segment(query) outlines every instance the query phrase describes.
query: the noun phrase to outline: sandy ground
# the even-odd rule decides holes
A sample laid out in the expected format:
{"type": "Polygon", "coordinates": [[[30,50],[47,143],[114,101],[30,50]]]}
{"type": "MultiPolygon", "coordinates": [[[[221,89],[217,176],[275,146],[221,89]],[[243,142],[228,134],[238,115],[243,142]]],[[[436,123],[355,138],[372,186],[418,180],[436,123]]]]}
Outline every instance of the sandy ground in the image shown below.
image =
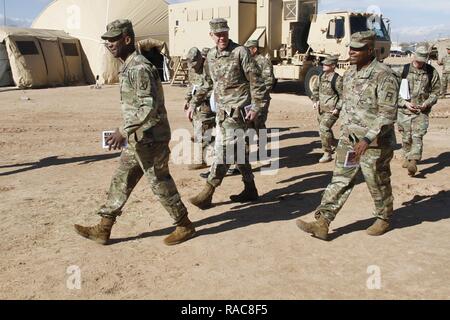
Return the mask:
{"type": "MultiPolygon", "coordinates": [[[[178,246],[166,247],[161,240],[173,230],[170,218],[152,194],[145,179],[139,183],[113,230],[111,246],[101,246],[80,237],[73,230],[73,223],[91,224],[100,219],[92,213],[105,199],[111,176],[118,164],[118,153],[104,151],[100,145],[100,131],[115,128],[120,122],[117,85],[100,90],[80,87],[0,92],[0,235],[0,299],[308,299],[413,299],[450,298],[450,181],[449,121],[450,99],[440,101],[435,108],[429,132],[425,139],[424,159],[416,178],[410,178],[401,166],[398,151],[392,163],[395,212],[392,231],[378,238],[367,236],[365,230],[372,222],[372,201],[365,184],[361,179],[332,227],[331,241],[325,243],[298,230],[294,221],[300,217],[310,220],[332,173],[333,163],[317,164],[321,154],[315,119],[309,99],[303,96],[296,85],[282,83],[274,95],[268,126],[280,129],[279,170],[264,176],[256,169],[256,182],[262,197],[258,203],[239,205],[230,203],[227,197],[243,188],[239,177],[227,177],[214,196],[215,207],[206,211],[197,210],[186,200],[200,191],[205,183],[196,172],[187,171],[187,165],[171,165],[171,171],[198,231],[198,237],[178,246]],[[73,270],[70,266],[78,266],[81,278],[81,289],[73,289],[73,270]],[[380,271],[381,289],[374,289],[369,285],[380,271]]],[[[165,86],[168,113],[173,130],[191,127],[182,114],[184,88],[165,86]]]]}

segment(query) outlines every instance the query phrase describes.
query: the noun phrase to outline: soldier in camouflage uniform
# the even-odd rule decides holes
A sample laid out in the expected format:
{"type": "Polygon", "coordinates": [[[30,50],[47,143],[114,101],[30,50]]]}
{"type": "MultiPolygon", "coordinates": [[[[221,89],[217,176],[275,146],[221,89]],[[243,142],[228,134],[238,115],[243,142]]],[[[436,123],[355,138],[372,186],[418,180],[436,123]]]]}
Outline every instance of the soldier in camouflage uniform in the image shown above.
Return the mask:
{"type": "Polygon", "coordinates": [[[402,145],[404,160],[403,167],[407,168],[409,176],[413,176],[417,171],[417,162],[421,160],[423,148],[423,138],[427,132],[429,124],[429,116],[432,106],[436,104],[440,91],[440,80],[438,72],[430,65],[426,63],[428,59],[428,50],[424,47],[417,48],[412,62],[409,66],[409,72],[407,77],[411,99],[405,100],[399,96],[398,123],[398,128],[402,135],[402,145]]]}
{"type": "Polygon", "coordinates": [[[393,198],[390,178],[391,174],[390,164],[396,142],[395,138],[394,123],[396,119],[399,86],[396,77],[387,66],[377,61],[374,54],[375,36],[374,31],[356,32],[352,36],[350,46],[350,61],[352,65],[344,76],[343,102],[341,134],[337,148],[336,163],[332,180],[324,192],[321,203],[316,212],[317,221],[309,223],[297,219],[297,226],[304,231],[310,233],[323,240],[327,239],[329,224],[333,221],[352,191],[357,173],[361,171],[374,201],[376,221],[367,231],[369,235],[377,236],[386,232],[389,226],[389,219],[393,211],[393,198]],[[344,165],[346,157],[349,151],[354,151],[356,166],[344,165]]]}
{"type": "Polygon", "coordinates": [[[441,98],[445,98],[447,91],[448,87],[448,83],[450,79],[450,45],[446,47],[447,51],[447,55],[442,59],[441,63],[443,66],[442,78],[441,87],[441,98]]]}
{"type": "Polygon", "coordinates": [[[328,56],[323,62],[323,72],[313,86],[311,99],[313,102],[314,109],[318,110],[319,133],[322,143],[322,147],[324,154],[318,163],[324,163],[332,161],[332,155],[334,152],[335,138],[332,129],[332,127],[338,119],[340,111],[342,107],[342,102],[343,78],[335,72],[335,70],[338,60],[338,56],[328,56]]]}
{"type": "Polygon", "coordinates": [[[210,99],[210,94],[207,95],[202,103],[199,107],[194,108],[190,104],[192,97],[196,90],[204,85],[204,77],[203,73],[204,59],[201,52],[196,47],[190,49],[187,56],[187,60],[189,68],[189,85],[187,90],[185,99],[186,101],[185,109],[189,120],[192,121],[194,130],[194,144],[195,148],[194,155],[194,163],[188,166],[188,170],[197,170],[207,167],[204,157],[206,152],[206,148],[210,143],[212,139],[212,130],[215,126],[215,114],[211,109],[209,101],[210,99]]]}
{"type": "MultiPolygon", "coordinates": [[[[264,97],[265,103],[260,112],[256,118],[248,127],[255,129],[257,133],[259,138],[259,131],[266,128],[266,123],[271,99],[270,94],[272,90],[275,83],[275,78],[273,70],[273,65],[271,60],[259,53],[259,44],[257,40],[249,40],[245,45],[249,50],[251,55],[255,61],[261,72],[261,75],[265,84],[266,90],[264,97]]],[[[259,140],[258,145],[259,147],[259,140]]]]}
{"type": "Polygon", "coordinates": [[[205,209],[210,207],[215,189],[222,183],[230,164],[236,163],[238,168],[242,175],[245,187],[242,193],[230,197],[232,201],[237,202],[253,201],[258,199],[258,194],[254,181],[254,177],[248,157],[248,150],[245,146],[245,132],[247,128],[246,121],[254,121],[264,104],[264,95],[266,90],[255,62],[246,48],[235,43],[229,39],[229,29],[227,21],[221,18],[217,18],[210,21],[211,30],[210,35],[216,46],[209,51],[205,64],[205,86],[199,89],[192,98],[191,104],[194,108],[200,106],[209,92],[213,90],[215,102],[217,106],[217,115],[216,119],[220,132],[219,139],[216,140],[216,145],[214,159],[206,185],[200,194],[190,199],[191,203],[200,208],[205,209]],[[246,114],[245,107],[251,105],[251,109],[246,114]],[[243,147],[236,154],[235,149],[239,146],[243,147]],[[245,160],[240,156],[243,152],[245,160]]]}
{"type": "Polygon", "coordinates": [[[147,177],[153,192],[159,199],[164,208],[168,211],[177,227],[174,232],[164,239],[165,244],[174,245],[187,240],[195,235],[195,230],[188,218],[188,212],[181,200],[174,181],[170,174],[168,164],[170,152],[169,145],[171,133],[164,101],[164,95],[162,85],[156,68],[143,56],[137,53],[134,44],[135,38],[132,23],[128,20],[117,20],[107,25],[107,31],[101,38],[107,41],[108,48],[115,57],[120,59],[124,62],[120,74],[120,89],[123,124],[107,141],[111,149],[120,149],[125,141],[128,140],[128,147],[122,151],[120,165],[112,179],[106,203],[97,212],[102,218],[98,225],[91,227],[85,227],[75,224],[75,230],[82,236],[102,244],[107,244],[110,238],[111,230],[117,216],[121,215],[122,209],[132,191],[143,175],[147,177]]]}

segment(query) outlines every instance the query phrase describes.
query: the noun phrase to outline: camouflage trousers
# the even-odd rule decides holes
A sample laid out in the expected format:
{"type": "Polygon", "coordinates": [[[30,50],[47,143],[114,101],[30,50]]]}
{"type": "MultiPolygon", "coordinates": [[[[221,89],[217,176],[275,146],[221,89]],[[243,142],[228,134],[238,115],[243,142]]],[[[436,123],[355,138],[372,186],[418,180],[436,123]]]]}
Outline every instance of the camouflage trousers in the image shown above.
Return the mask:
{"type": "Polygon", "coordinates": [[[216,123],[215,115],[208,106],[205,105],[200,107],[193,115],[194,142],[194,147],[197,149],[194,153],[194,164],[201,164],[204,160],[204,156],[207,148],[212,142],[212,129],[215,127],[216,123]]]}
{"type": "Polygon", "coordinates": [[[402,136],[402,147],[404,158],[410,160],[415,160],[419,161],[422,159],[423,145],[423,138],[427,132],[429,124],[429,115],[424,113],[409,115],[399,111],[397,123],[398,123],[398,128],[402,136]]]}
{"type": "Polygon", "coordinates": [[[335,142],[335,137],[332,128],[338,119],[338,117],[328,112],[324,112],[318,115],[319,130],[319,134],[321,139],[322,147],[323,152],[333,153],[333,146],[335,142]]]}
{"type": "Polygon", "coordinates": [[[446,95],[448,87],[448,83],[450,79],[450,73],[444,73],[442,74],[441,85],[441,93],[442,95],[446,95]]]}
{"type": "Polygon", "coordinates": [[[259,140],[260,135],[260,131],[266,129],[266,123],[268,116],[268,112],[270,104],[269,100],[264,106],[258,114],[254,121],[250,122],[248,125],[248,129],[254,129],[256,132],[258,138],[257,143],[259,149],[260,143],[260,138],[259,140]]]}
{"type": "Polygon", "coordinates": [[[218,126],[215,144],[213,163],[210,170],[210,174],[208,178],[208,183],[217,188],[222,182],[231,164],[236,164],[237,169],[241,172],[244,182],[252,182],[254,179],[251,166],[249,162],[249,150],[246,146],[246,134],[247,126],[241,114],[240,110],[235,109],[232,116],[227,115],[223,110],[219,110],[216,121],[218,126]]]}
{"type": "Polygon", "coordinates": [[[103,217],[114,218],[121,215],[122,209],[127,201],[131,193],[144,174],[147,178],[153,193],[158,197],[161,204],[169,213],[176,226],[187,214],[187,210],[180,198],[177,188],[173,179],[170,174],[168,164],[170,154],[170,150],[167,142],[161,143],[146,144],[138,143],[134,145],[129,144],[128,149],[123,149],[120,160],[120,164],[113,177],[110,186],[106,203],[96,212],[103,217]]]}
{"type": "Polygon", "coordinates": [[[324,192],[320,205],[317,209],[316,218],[322,215],[329,221],[332,222],[347,200],[354,186],[357,174],[361,171],[375,204],[374,216],[386,220],[393,214],[393,199],[390,175],[391,177],[390,163],[393,157],[393,148],[389,147],[375,148],[369,148],[361,158],[360,163],[360,167],[352,168],[345,168],[344,165],[346,155],[348,151],[353,149],[354,145],[346,138],[341,138],[338,145],[335,167],[332,180],[324,192]]]}

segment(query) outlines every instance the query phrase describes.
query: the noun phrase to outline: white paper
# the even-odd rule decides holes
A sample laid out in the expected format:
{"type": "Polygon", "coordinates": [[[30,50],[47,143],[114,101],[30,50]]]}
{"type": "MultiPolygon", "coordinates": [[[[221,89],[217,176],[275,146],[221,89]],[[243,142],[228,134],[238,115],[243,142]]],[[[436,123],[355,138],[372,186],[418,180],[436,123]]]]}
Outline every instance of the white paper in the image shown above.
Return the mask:
{"type": "Polygon", "coordinates": [[[400,88],[400,96],[405,100],[409,100],[411,99],[410,95],[409,84],[407,79],[402,79],[401,85],[400,88]]]}
{"type": "Polygon", "coordinates": [[[344,164],[344,168],[352,168],[359,167],[360,165],[358,161],[356,161],[356,155],[355,151],[352,150],[347,152],[346,157],[344,164]]]}
{"type": "Polygon", "coordinates": [[[217,113],[217,108],[215,98],[214,91],[212,91],[210,99],[210,105],[212,112],[217,113]]]}
{"type": "Polygon", "coordinates": [[[194,85],[192,89],[192,90],[191,94],[194,95],[196,94],[197,89],[197,85],[194,85]]]}
{"type": "MultiPolygon", "coordinates": [[[[115,131],[103,131],[102,134],[102,147],[105,149],[109,149],[109,145],[106,142],[107,138],[111,136],[111,135],[115,133],[115,131]]],[[[122,148],[127,148],[128,145],[126,140],[125,140],[122,146],[122,148]]]]}

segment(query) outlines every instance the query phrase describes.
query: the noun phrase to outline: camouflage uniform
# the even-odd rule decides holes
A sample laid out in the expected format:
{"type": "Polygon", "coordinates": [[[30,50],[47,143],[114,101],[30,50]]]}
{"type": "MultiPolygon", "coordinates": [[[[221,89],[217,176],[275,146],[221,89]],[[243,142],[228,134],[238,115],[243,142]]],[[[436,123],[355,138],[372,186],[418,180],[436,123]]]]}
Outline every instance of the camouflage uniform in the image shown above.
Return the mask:
{"type": "Polygon", "coordinates": [[[252,105],[251,110],[258,113],[264,103],[265,86],[260,76],[260,72],[255,62],[246,48],[237,44],[230,40],[228,47],[221,51],[215,47],[210,50],[205,61],[205,85],[197,90],[191,101],[191,106],[198,107],[209,93],[213,90],[217,109],[216,121],[220,131],[220,139],[216,140],[215,156],[208,179],[208,183],[215,188],[219,186],[225,176],[230,165],[236,163],[245,183],[251,183],[255,180],[248,160],[248,151],[243,142],[242,146],[246,149],[244,163],[238,162],[236,151],[231,159],[226,150],[233,151],[239,141],[245,141],[245,133],[247,126],[243,115],[245,106],[252,105]]]}
{"type": "Polygon", "coordinates": [[[265,103],[257,117],[250,126],[256,130],[258,134],[260,129],[266,129],[266,123],[271,99],[270,94],[274,85],[275,81],[275,77],[273,71],[273,65],[271,61],[267,58],[260,54],[257,54],[254,59],[261,72],[261,76],[264,82],[266,89],[265,93],[264,98],[265,103]]]}
{"type": "Polygon", "coordinates": [[[128,139],[128,148],[122,151],[119,167],[113,176],[106,203],[97,212],[103,217],[114,219],[121,214],[122,209],[134,188],[145,173],[152,190],[173,219],[177,226],[187,215],[187,210],[181,200],[174,181],[170,174],[168,164],[170,154],[169,143],[171,136],[171,132],[165,107],[163,89],[159,78],[157,69],[143,56],[135,52],[127,58],[120,72],[120,88],[121,104],[124,123],[120,130],[121,134],[128,139]]]}
{"type": "MultiPolygon", "coordinates": [[[[443,67],[441,87],[441,92],[442,96],[445,96],[447,94],[448,84],[448,83],[450,79],[450,56],[447,52],[446,58],[445,56],[442,61],[443,67]]],[[[448,51],[450,48],[447,48],[448,51]]]]}
{"type": "Polygon", "coordinates": [[[348,198],[353,188],[356,176],[361,170],[375,204],[374,216],[387,221],[393,210],[393,198],[390,178],[391,174],[390,167],[395,141],[394,123],[396,118],[399,86],[396,78],[388,67],[374,59],[370,65],[358,71],[354,64],[344,75],[342,122],[340,139],[337,148],[336,164],[332,180],[324,192],[321,203],[317,210],[316,219],[322,215],[329,222],[333,220],[348,198]],[[357,142],[362,140],[370,141],[369,148],[360,160],[360,167],[354,168],[344,168],[346,153],[353,148],[357,142]]]}
{"type": "Polygon", "coordinates": [[[332,80],[335,74],[334,72],[330,74],[323,73],[313,87],[311,99],[315,103],[319,102],[318,115],[319,131],[322,144],[322,148],[325,153],[333,153],[333,146],[335,139],[332,128],[338,119],[339,115],[334,115],[333,112],[335,109],[340,111],[342,108],[341,100],[343,88],[343,78],[338,75],[336,83],[336,87],[337,95],[332,86],[332,80]]]}
{"type": "Polygon", "coordinates": [[[406,108],[406,102],[403,98],[399,97],[398,122],[398,128],[402,135],[402,148],[405,159],[418,161],[422,159],[423,143],[423,138],[427,132],[429,124],[429,113],[431,112],[431,106],[436,105],[440,91],[440,81],[438,72],[433,67],[433,77],[430,85],[428,75],[425,66],[421,69],[416,69],[412,63],[407,77],[411,98],[410,102],[419,106],[425,103],[430,109],[426,111],[415,114],[406,108]]]}
{"type": "MultiPolygon", "coordinates": [[[[215,114],[211,109],[209,101],[210,97],[210,93],[209,93],[199,107],[194,109],[193,117],[194,139],[194,144],[200,144],[202,152],[195,152],[200,158],[194,159],[194,163],[202,163],[204,158],[205,150],[210,143],[212,138],[212,130],[215,126],[215,114]]],[[[185,98],[187,104],[190,104],[194,93],[200,87],[204,86],[205,79],[203,73],[203,68],[197,70],[193,67],[189,67],[189,83],[185,98]]],[[[192,48],[188,54],[188,61],[199,63],[202,58],[200,51],[196,48],[192,48]]]]}

